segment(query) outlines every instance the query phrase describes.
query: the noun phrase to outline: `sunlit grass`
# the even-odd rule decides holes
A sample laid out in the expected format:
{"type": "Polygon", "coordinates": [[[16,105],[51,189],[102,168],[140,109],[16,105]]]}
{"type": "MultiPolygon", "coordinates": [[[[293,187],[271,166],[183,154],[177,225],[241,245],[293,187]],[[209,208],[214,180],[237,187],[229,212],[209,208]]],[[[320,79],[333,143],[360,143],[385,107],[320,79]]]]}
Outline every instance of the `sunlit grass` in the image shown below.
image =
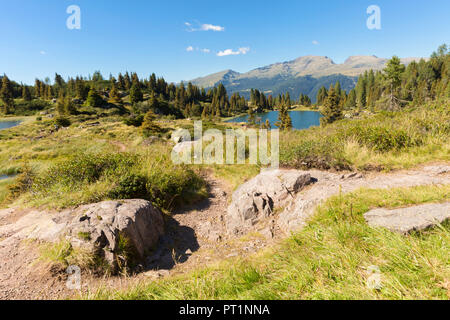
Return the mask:
{"type": "Polygon", "coordinates": [[[426,186],[385,190],[362,189],[349,194],[333,197],[317,209],[316,214],[308,226],[273,248],[259,254],[246,258],[238,258],[226,261],[219,265],[200,269],[184,275],[153,282],[147,281],[126,290],[117,291],[102,289],[90,293],[83,298],[96,299],[312,299],[448,299],[450,292],[448,285],[450,277],[450,231],[448,223],[430,230],[406,236],[399,235],[382,228],[371,228],[364,221],[363,214],[373,207],[388,207],[392,208],[429,202],[450,201],[450,185],[444,186],[426,186]],[[382,286],[380,290],[372,289],[366,285],[371,266],[377,266],[381,272],[382,286]]]}

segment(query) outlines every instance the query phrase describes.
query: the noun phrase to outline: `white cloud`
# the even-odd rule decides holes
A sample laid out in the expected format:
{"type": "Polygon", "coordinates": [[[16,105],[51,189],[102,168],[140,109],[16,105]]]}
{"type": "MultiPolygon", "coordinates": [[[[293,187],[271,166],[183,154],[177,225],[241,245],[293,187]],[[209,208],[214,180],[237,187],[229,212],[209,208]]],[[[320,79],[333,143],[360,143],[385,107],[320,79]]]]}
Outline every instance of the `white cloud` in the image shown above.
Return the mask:
{"type": "Polygon", "coordinates": [[[225,29],[225,28],[221,26],[217,26],[209,24],[202,24],[201,26],[201,30],[204,31],[212,30],[213,31],[224,31],[225,29]]]}
{"type": "Polygon", "coordinates": [[[40,51],[41,56],[42,55],[46,55],[47,54],[46,51],[42,51],[44,50],[40,51]]]}
{"type": "Polygon", "coordinates": [[[221,51],[218,52],[217,55],[218,56],[238,55],[243,54],[247,54],[250,50],[250,48],[248,47],[243,47],[241,48],[240,48],[236,51],[231,50],[233,49],[228,49],[221,51]]]}
{"type": "Polygon", "coordinates": [[[317,40],[313,40],[312,43],[314,45],[319,45],[319,42],[317,40]]]}
{"type": "Polygon", "coordinates": [[[199,51],[205,53],[210,53],[211,51],[210,49],[206,48],[197,48],[199,47],[194,48],[193,46],[188,46],[186,49],[187,52],[199,51]]]}
{"type": "Polygon", "coordinates": [[[225,28],[221,26],[217,25],[209,24],[201,24],[197,22],[196,21],[195,25],[189,22],[186,22],[184,23],[187,28],[188,33],[189,32],[200,31],[210,31],[221,32],[225,30],[225,28]]]}

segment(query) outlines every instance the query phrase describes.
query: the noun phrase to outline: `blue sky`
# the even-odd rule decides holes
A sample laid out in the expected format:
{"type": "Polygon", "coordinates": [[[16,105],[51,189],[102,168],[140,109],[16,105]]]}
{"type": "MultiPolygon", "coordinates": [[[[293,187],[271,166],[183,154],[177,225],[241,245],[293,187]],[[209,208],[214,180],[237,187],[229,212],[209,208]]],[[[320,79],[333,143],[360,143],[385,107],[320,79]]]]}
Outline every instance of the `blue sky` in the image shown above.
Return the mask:
{"type": "Polygon", "coordinates": [[[418,56],[428,57],[440,44],[450,43],[450,0],[419,1],[415,0],[316,0],[312,1],[294,0],[260,1],[246,0],[209,0],[177,1],[130,0],[126,1],[112,0],[0,0],[0,71],[16,81],[33,84],[35,77],[43,79],[48,76],[53,80],[55,71],[66,77],[79,74],[86,76],[99,69],[105,76],[126,71],[135,71],[141,76],[147,77],[153,72],[169,81],[186,80],[227,69],[243,72],[272,63],[285,61],[306,55],[321,55],[330,57],[337,63],[343,62],[350,55],[375,55],[381,57],[389,57],[395,54],[401,57],[418,56]],[[366,10],[369,5],[378,5],[381,9],[381,30],[369,30],[366,26],[367,15],[366,10]],[[66,10],[69,5],[78,5],[81,10],[81,30],[69,30],[66,26],[67,15],[66,10]]]}

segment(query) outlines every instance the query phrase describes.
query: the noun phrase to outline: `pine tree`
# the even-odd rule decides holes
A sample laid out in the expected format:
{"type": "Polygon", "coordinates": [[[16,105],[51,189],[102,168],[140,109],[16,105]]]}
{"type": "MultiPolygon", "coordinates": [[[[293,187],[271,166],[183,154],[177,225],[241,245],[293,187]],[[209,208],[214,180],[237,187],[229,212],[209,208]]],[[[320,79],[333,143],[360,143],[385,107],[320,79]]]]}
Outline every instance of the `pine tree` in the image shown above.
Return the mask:
{"type": "Polygon", "coordinates": [[[67,114],[73,115],[77,114],[77,110],[74,103],[73,104],[72,98],[68,95],[67,95],[64,100],[64,109],[67,114]]]}
{"type": "Polygon", "coordinates": [[[103,104],[103,100],[97,91],[92,85],[91,88],[90,88],[86,102],[86,105],[92,107],[101,107],[103,104]]]}
{"type": "Polygon", "coordinates": [[[116,105],[122,105],[123,102],[116,87],[115,83],[113,83],[112,86],[109,97],[109,102],[116,105]]]}
{"type": "Polygon", "coordinates": [[[22,98],[26,101],[31,101],[32,99],[29,89],[27,86],[23,86],[22,89],[22,98]]]}
{"type": "Polygon", "coordinates": [[[285,104],[288,110],[291,106],[291,101],[289,92],[287,92],[286,95],[285,100],[285,104]]]}
{"type": "Polygon", "coordinates": [[[355,90],[356,90],[356,103],[357,107],[361,110],[365,108],[366,104],[366,82],[364,77],[362,76],[359,77],[355,90]]]}
{"type": "Polygon", "coordinates": [[[153,135],[157,135],[161,130],[161,129],[155,122],[156,117],[154,113],[150,110],[145,114],[143,122],[141,126],[141,129],[144,136],[148,137],[153,135]]]}
{"type": "Polygon", "coordinates": [[[62,91],[60,91],[59,94],[56,105],[56,109],[58,113],[59,117],[63,117],[67,112],[66,113],[65,103],[65,99],[64,95],[62,91]]]}
{"type": "Polygon", "coordinates": [[[154,112],[156,112],[160,107],[159,101],[154,92],[152,92],[148,101],[149,108],[154,112]]]}
{"type": "Polygon", "coordinates": [[[123,90],[125,89],[125,84],[124,79],[121,73],[119,73],[118,78],[118,89],[123,90]]]}
{"type": "Polygon", "coordinates": [[[47,100],[49,100],[53,99],[53,93],[52,88],[49,84],[46,89],[46,94],[45,96],[47,100]]]}
{"type": "Polygon", "coordinates": [[[127,71],[124,77],[124,89],[127,91],[129,91],[131,87],[131,82],[130,77],[128,73],[127,71]]]}
{"type": "MultiPolygon", "coordinates": [[[[398,89],[401,84],[402,75],[405,71],[405,67],[396,55],[389,60],[385,69],[384,70],[385,75],[389,92],[389,102],[391,110],[395,109],[398,105],[399,100],[398,95],[398,89]]],[[[431,77],[433,76],[430,70],[431,77]]]]}
{"type": "Polygon", "coordinates": [[[59,89],[64,87],[65,86],[65,82],[62,77],[62,76],[56,73],[55,74],[55,81],[54,79],[55,86],[59,89]]]}
{"type": "Polygon", "coordinates": [[[0,92],[0,97],[3,103],[1,111],[3,112],[1,113],[7,114],[11,113],[15,106],[12,85],[9,79],[5,74],[2,79],[2,84],[0,92]]]}
{"type": "Polygon", "coordinates": [[[156,75],[153,73],[152,73],[149,80],[149,89],[152,91],[156,91],[157,89],[157,84],[156,75]]]}
{"type": "Polygon", "coordinates": [[[320,119],[322,125],[329,124],[343,118],[342,110],[339,104],[339,98],[334,88],[330,86],[330,90],[328,91],[328,95],[324,103],[324,105],[321,112],[323,116],[324,117],[320,119]]]}
{"type": "Polygon", "coordinates": [[[250,125],[254,125],[256,122],[256,116],[254,111],[252,107],[249,107],[248,112],[248,118],[247,123],[250,125]]]}
{"type": "Polygon", "coordinates": [[[283,104],[280,109],[278,116],[278,121],[274,124],[281,130],[288,130],[292,129],[292,121],[288,111],[288,108],[286,104],[283,104]]]}
{"type": "Polygon", "coordinates": [[[37,79],[35,79],[35,85],[34,89],[35,91],[35,95],[36,97],[40,97],[41,96],[40,91],[41,93],[41,81],[37,79]]]}
{"type": "Polygon", "coordinates": [[[137,74],[137,73],[134,72],[132,75],[132,76],[131,80],[133,85],[138,85],[136,86],[140,87],[140,83],[139,78],[137,74]]]}
{"type": "Polygon", "coordinates": [[[356,93],[354,89],[352,89],[349,94],[344,105],[344,108],[347,110],[351,110],[356,108],[356,93]]]}
{"type": "Polygon", "coordinates": [[[319,106],[323,104],[328,94],[327,89],[323,86],[318,90],[317,97],[317,105],[319,105],[319,106]]]}
{"type": "Polygon", "coordinates": [[[336,94],[340,97],[342,95],[342,91],[340,82],[338,80],[335,84],[335,90],[336,94]]]}
{"type": "Polygon", "coordinates": [[[283,122],[283,126],[285,130],[291,130],[292,128],[292,122],[289,112],[286,112],[284,116],[283,122]]]}
{"type": "Polygon", "coordinates": [[[201,117],[202,119],[206,119],[208,112],[208,106],[204,106],[202,112],[201,117]]]}
{"type": "Polygon", "coordinates": [[[39,94],[42,99],[46,100],[47,93],[46,86],[45,84],[41,82],[40,88],[40,92],[39,94]]]}
{"type": "Polygon", "coordinates": [[[87,98],[88,92],[87,88],[88,89],[85,85],[83,80],[77,77],[75,81],[75,89],[76,97],[79,99],[84,100],[87,98]]]}
{"type": "Polygon", "coordinates": [[[141,90],[139,85],[135,83],[134,82],[130,90],[130,102],[133,104],[143,101],[143,94],[141,90]]]}

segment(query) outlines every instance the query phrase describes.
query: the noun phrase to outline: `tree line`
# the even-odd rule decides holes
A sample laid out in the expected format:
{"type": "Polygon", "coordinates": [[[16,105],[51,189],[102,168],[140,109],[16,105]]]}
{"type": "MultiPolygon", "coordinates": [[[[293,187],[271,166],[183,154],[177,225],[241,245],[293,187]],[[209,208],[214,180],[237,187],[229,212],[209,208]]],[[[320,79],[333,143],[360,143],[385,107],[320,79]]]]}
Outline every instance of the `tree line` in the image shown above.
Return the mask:
{"type": "MultiPolygon", "coordinates": [[[[144,114],[152,110],[155,114],[170,115],[179,118],[200,117],[209,119],[246,113],[250,109],[256,112],[278,108],[285,105],[290,107],[292,103],[288,92],[273,99],[258,90],[252,90],[251,98],[248,102],[245,97],[236,92],[229,96],[225,87],[220,83],[216,86],[207,90],[194,85],[190,82],[186,84],[182,82],[178,85],[166,82],[164,78],[157,78],[154,72],[148,79],[140,79],[137,73],[119,73],[117,77],[110,75],[107,80],[97,70],[93,75],[86,78],[79,76],[65,80],[56,72],[53,83],[48,78],[44,80],[36,79],[33,86],[23,85],[10,80],[5,74],[2,78],[0,91],[1,105],[0,113],[13,114],[17,103],[21,105],[32,105],[36,100],[56,103],[56,109],[60,115],[76,114],[81,107],[106,108],[114,107],[122,108],[128,106],[125,110],[130,110],[134,115],[144,114]]],[[[305,97],[301,96],[304,103],[305,97]]]]}
{"type": "Polygon", "coordinates": [[[327,90],[324,86],[317,92],[317,104],[322,105],[323,123],[330,123],[342,118],[344,110],[350,110],[358,112],[363,110],[376,111],[386,110],[395,111],[409,105],[414,106],[419,106],[441,98],[450,98],[450,49],[447,45],[443,45],[426,60],[422,58],[419,62],[413,61],[405,67],[397,56],[391,57],[383,71],[367,71],[359,77],[355,87],[347,94],[340,86],[339,81],[327,90]]]}

